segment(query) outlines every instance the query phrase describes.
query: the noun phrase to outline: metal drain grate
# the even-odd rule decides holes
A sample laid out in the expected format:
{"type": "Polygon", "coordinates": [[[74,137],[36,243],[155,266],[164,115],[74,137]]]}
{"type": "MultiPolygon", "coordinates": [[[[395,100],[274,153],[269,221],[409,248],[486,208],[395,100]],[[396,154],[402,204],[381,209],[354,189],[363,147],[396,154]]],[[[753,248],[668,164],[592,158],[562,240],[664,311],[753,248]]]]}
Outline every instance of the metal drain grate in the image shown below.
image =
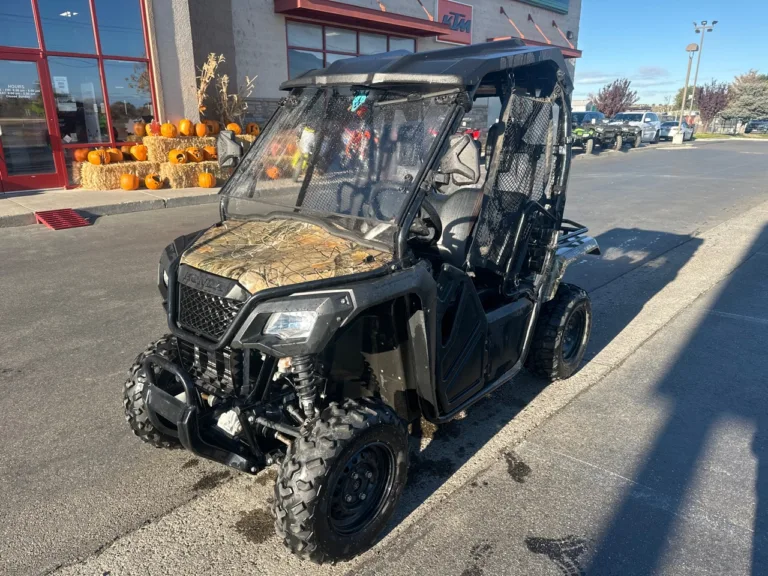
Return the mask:
{"type": "Polygon", "coordinates": [[[35,212],[36,221],[51,229],[56,230],[87,226],[91,223],[72,209],[64,209],[35,212]]]}

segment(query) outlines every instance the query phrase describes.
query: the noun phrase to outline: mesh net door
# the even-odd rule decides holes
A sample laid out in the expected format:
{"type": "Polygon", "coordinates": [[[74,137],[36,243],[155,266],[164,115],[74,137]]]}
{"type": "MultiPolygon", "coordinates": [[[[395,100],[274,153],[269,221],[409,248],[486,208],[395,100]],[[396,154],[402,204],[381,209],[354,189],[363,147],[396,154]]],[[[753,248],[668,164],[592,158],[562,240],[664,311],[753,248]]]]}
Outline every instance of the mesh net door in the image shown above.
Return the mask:
{"type": "Polygon", "coordinates": [[[528,200],[540,202],[548,195],[554,178],[553,163],[553,146],[556,142],[557,123],[554,119],[558,112],[558,107],[549,99],[535,99],[528,97],[512,95],[503,116],[505,127],[498,160],[491,166],[485,190],[484,203],[477,226],[470,255],[473,266],[486,268],[500,273],[504,272],[505,266],[514,249],[513,243],[514,233],[523,210],[528,200]]]}

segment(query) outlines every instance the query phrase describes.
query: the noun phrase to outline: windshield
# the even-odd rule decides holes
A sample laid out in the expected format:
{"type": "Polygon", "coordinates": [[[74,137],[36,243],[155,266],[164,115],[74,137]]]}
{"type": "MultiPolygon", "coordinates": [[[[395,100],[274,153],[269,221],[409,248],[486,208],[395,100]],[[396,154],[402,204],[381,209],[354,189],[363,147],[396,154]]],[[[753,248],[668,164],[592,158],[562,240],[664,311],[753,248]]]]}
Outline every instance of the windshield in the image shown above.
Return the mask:
{"type": "Polygon", "coordinates": [[[583,123],[586,113],[584,112],[575,112],[573,113],[572,114],[572,121],[579,124],[583,123]]]}
{"type": "Polygon", "coordinates": [[[262,217],[279,212],[319,217],[331,224],[371,240],[391,241],[396,222],[407,201],[408,191],[422,166],[435,139],[452,106],[452,98],[413,95],[389,90],[324,88],[310,89],[292,94],[256,142],[223,190],[227,215],[236,218],[262,217]]]}
{"type": "Polygon", "coordinates": [[[643,115],[641,114],[635,114],[621,113],[614,116],[614,121],[631,122],[638,122],[642,121],[643,115]]]}

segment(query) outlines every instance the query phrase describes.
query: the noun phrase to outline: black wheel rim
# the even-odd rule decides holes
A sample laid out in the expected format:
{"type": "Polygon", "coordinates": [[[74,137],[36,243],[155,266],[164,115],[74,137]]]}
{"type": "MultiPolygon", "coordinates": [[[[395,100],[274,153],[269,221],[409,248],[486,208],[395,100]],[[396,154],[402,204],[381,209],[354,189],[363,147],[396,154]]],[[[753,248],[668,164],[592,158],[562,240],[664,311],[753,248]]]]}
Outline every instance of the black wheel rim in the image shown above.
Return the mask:
{"type": "Polygon", "coordinates": [[[329,519],[332,529],[339,535],[351,535],[359,532],[371,524],[384,508],[394,485],[395,467],[395,455],[390,447],[379,441],[362,447],[347,460],[341,473],[333,486],[329,519]]]}
{"type": "Polygon", "coordinates": [[[562,353],[564,361],[571,361],[578,356],[582,343],[586,326],[586,312],[582,309],[577,309],[571,315],[568,320],[563,334],[562,353]]]}

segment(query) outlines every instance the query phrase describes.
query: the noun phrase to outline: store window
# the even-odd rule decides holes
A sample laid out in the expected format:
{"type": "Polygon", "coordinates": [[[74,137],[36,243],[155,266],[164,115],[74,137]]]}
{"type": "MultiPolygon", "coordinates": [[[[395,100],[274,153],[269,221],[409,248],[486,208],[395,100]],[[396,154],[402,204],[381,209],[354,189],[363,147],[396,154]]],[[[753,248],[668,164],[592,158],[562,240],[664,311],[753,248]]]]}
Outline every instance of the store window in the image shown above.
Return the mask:
{"type": "Polygon", "coordinates": [[[69,0],[65,3],[58,0],[37,0],[42,24],[45,47],[47,51],[91,54],[95,54],[95,44],[89,0],[69,0]]]}
{"type": "Polygon", "coordinates": [[[415,52],[415,39],[360,31],[353,29],[291,21],[287,21],[288,66],[289,78],[294,78],[310,70],[324,67],[336,61],[360,55],[375,54],[395,50],[404,50],[415,52]]]}
{"type": "Polygon", "coordinates": [[[105,103],[101,87],[98,60],[90,58],[56,57],[49,57],[48,61],[54,93],[60,135],[64,144],[96,144],[110,141],[105,111],[105,103]]]}
{"type": "Polygon", "coordinates": [[[146,58],[146,54],[143,25],[138,0],[97,0],[95,2],[101,48],[101,53],[105,55],[117,55],[127,57],[146,58]]]}
{"type": "Polygon", "coordinates": [[[150,121],[154,114],[153,110],[147,63],[109,60],[104,60],[104,67],[105,75],[110,104],[110,113],[115,140],[126,141],[131,137],[134,123],[138,120],[150,121]]]}
{"type": "Polygon", "coordinates": [[[37,33],[35,27],[32,8],[30,0],[3,0],[0,10],[3,22],[8,22],[2,29],[2,35],[0,35],[0,44],[14,47],[37,48],[38,43],[37,33]]]}

